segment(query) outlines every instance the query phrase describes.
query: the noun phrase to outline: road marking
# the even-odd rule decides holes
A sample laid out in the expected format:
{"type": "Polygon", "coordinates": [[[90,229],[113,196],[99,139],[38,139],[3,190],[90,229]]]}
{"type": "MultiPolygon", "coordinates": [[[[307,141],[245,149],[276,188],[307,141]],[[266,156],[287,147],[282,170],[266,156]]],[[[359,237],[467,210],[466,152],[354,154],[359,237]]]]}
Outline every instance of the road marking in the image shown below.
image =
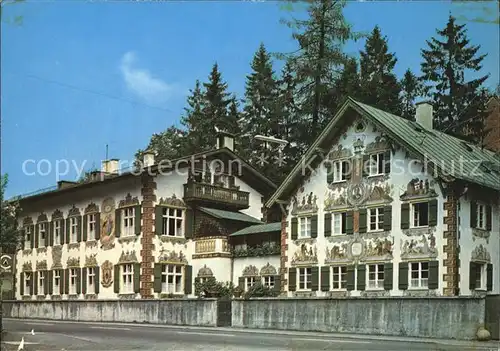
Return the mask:
{"type": "Polygon", "coordinates": [[[208,333],[190,332],[184,332],[180,331],[175,333],[180,334],[187,334],[194,335],[211,336],[209,335],[216,336],[223,336],[232,337],[236,337],[236,335],[232,334],[228,334],[212,333],[208,333]]]}
{"type": "Polygon", "coordinates": [[[132,330],[128,328],[124,328],[108,327],[95,326],[93,327],[89,327],[92,329],[97,329],[114,330],[123,330],[127,331],[128,329],[128,331],[132,330]]]}
{"type": "Polygon", "coordinates": [[[66,336],[67,337],[76,339],[89,342],[96,343],[96,341],[89,338],[80,337],[68,334],[59,334],[58,332],[58,335],[66,336]]]}
{"type": "MultiPolygon", "coordinates": [[[[11,345],[18,345],[22,342],[14,341],[4,341],[6,342],[1,342],[3,343],[11,345]]],[[[25,341],[24,344],[27,345],[36,345],[40,343],[30,342],[25,341]]]]}
{"type": "Polygon", "coordinates": [[[29,325],[33,325],[48,326],[54,326],[54,324],[50,323],[33,322],[32,322],[28,323],[25,324],[29,325]]]}

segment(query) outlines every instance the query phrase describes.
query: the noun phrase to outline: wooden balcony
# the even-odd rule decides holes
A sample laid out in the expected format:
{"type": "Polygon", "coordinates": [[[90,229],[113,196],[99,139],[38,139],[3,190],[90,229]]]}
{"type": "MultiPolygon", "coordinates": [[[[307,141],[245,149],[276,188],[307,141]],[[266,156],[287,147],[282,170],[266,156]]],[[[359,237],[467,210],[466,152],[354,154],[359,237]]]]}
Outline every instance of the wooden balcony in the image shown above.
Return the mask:
{"type": "Polygon", "coordinates": [[[221,257],[231,257],[230,247],[229,249],[228,241],[226,237],[207,237],[205,238],[195,239],[195,252],[192,259],[204,258],[221,257]]]}
{"type": "Polygon", "coordinates": [[[226,188],[204,183],[191,182],[191,183],[184,184],[184,200],[187,202],[197,202],[198,204],[210,207],[225,208],[229,208],[237,210],[245,209],[249,208],[249,192],[246,192],[235,189],[226,188]]]}

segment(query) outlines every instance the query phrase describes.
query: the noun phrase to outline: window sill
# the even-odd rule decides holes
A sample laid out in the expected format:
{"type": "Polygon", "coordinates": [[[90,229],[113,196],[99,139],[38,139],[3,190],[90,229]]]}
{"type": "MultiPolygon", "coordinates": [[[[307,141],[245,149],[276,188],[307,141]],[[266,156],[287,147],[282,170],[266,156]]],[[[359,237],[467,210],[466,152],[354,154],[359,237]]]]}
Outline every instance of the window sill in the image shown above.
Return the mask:
{"type": "Polygon", "coordinates": [[[390,296],[390,292],[389,290],[379,289],[374,290],[372,289],[368,289],[370,290],[363,291],[360,293],[361,297],[371,298],[384,297],[388,297],[390,296]]]}
{"type": "Polygon", "coordinates": [[[37,295],[36,298],[36,300],[42,301],[40,300],[46,300],[46,295],[37,295]]]}
{"type": "Polygon", "coordinates": [[[188,241],[187,240],[184,236],[175,236],[163,235],[159,235],[160,240],[164,243],[167,242],[180,244],[184,244],[188,241]]]}
{"type": "Polygon", "coordinates": [[[133,293],[119,293],[118,296],[119,299],[129,300],[130,299],[135,299],[137,294],[132,292],[133,293]]]}
{"type": "Polygon", "coordinates": [[[76,294],[72,293],[73,294],[68,294],[68,300],[74,300],[78,299],[79,295],[80,294],[76,294]]]}
{"type": "Polygon", "coordinates": [[[315,297],[317,296],[316,291],[306,290],[299,290],[294,292],[293,291],[293,296],[296,297],[302,298],[315,297]]]}
{"type": "Polygon", "coordinates": [[[62,296],[58,294],[54,295],[51,295],[51,299],[54,300],[61,300],[62,298],[62,296]]]}
{"type": "Polygon", "coordinates": [[[92,300],[96,300],[97,298],[97,294],[85,294],[84,297],[84,299],[92,300]]]}
{"type": "Polygon", "coordinates": [[[160,293],[159,296],[160,299],[175,299],[184,298],[185,296],[185,294],[183,293],[160,293]]]}
{"type": "Polygon", "coordinates": [[[74,241],[73,243],[69,243],[68,246],[68,250],[73,249],[79,249],[80,247],[80,243],[76,242],[76,244],[74,241]]]}
{"type": "Polygon", "coordinates": [[[118,240],[119,243],[124,243],[135,242],[138,238],[138,236],[134,235],[131,235],[127,236],[119,237],[118,240]]]}

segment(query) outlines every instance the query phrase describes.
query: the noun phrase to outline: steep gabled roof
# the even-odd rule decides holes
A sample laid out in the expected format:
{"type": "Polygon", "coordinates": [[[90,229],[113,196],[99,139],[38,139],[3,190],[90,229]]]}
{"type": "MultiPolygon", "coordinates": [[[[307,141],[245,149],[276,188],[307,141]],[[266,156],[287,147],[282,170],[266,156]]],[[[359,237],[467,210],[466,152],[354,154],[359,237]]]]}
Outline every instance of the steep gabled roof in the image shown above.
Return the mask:
{"type": "Polygon", "coordinates": [[[413,157],[426,161],[433,165],[440,175],[449,177],[451,179],[460,179],[500,191],[500,157],[491,151],[436,130],[429,130],[414,122],[356,101],[349,97],[338,112],[306,152],[303,157],[268,201],[265,206],[270,207],[277,201],[287,196],[293,190],[301,176],[302,165],[308,164],[318,148],[328,148],[332,146],[327,144],[338,131],[337,127],[345,117],[354,111],[372,123],[409,151],[413,157]]]}

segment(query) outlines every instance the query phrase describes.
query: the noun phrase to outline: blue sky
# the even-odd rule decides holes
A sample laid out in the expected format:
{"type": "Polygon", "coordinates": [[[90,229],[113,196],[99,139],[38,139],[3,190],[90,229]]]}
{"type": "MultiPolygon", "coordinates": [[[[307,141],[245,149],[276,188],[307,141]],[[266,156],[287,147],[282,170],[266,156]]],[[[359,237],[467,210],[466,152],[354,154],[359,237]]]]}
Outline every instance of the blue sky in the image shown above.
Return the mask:
{"type": "MultiPolygon", "coordinates": [[[[178,124],[188,90],[192,88],[196,79],[206,80],[213,63],[217,61],[230,90],[241,98],[251,58],[262,41],[270,51],[285,52],[296,49],[289,30],[279,19],[290,15],[276,2],[211,1],[173,2],[138,2],[34,1],[5,7],[3,16],[23,15],[23,24],[19,26],[2,24],[2,44],[1,90],[2,106],[1,173],[9,173],[8,197],[55,185],[57,178],[55,167],[57,160],[69,160],[70,172],[59,179],[75,180],[78,167],[98,167],[105,156],[105,145],[109,143],[109,157],[131,161],[137,149],[145,147],[152,133],[160,132],[172,124],[178,124]],[[45,176],[38,174],[36,164],[45,176]]],[[[472,11],[444,1],[388,2],[350,2],[344,14],[357,31],[370,31],[377,23],[389,40],[389,47],[398,57],[396,72],[400,77],[408,67],[418,73],[421,60],[420,51],[426,40],[435,34],[435,29],[445,26],[449,13],[472,15],[472,11]]],[[[498,84],[499,36],[497,25],[468,23],[469,36],[472,43],[481,45],[483,53],[488,53],[482,73],[492,73],[487,86],[498,84]]],[[[357,56],[363,42],[349,44],[346,50],[357,56]]]]}

